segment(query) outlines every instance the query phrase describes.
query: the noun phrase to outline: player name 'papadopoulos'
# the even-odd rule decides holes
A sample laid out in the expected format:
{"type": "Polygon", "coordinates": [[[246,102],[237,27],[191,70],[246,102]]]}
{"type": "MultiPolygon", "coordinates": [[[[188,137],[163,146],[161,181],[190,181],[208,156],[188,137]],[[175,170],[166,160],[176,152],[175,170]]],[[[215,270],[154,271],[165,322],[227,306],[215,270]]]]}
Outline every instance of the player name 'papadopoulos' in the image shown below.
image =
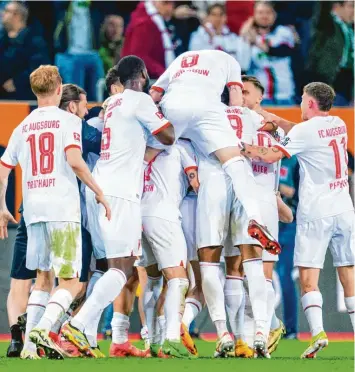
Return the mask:
{"type": "Polygon", "coordinates": [[[60,126],[60,121],[58,120],[50,120],[48,121],[35,122],[33,123],[23,125],[22,130],[22,132],[26,132],[38,130],[54,128],[59,128],[60,126]]]}
{"type": "Polygon", "coordinates": [[[317,131],[320,138],[332,137],[343,134],[346,134],[347,132],[346,126],[339,126],[341,127],[337,127],[324,130],[322,129],[317,131]]]}

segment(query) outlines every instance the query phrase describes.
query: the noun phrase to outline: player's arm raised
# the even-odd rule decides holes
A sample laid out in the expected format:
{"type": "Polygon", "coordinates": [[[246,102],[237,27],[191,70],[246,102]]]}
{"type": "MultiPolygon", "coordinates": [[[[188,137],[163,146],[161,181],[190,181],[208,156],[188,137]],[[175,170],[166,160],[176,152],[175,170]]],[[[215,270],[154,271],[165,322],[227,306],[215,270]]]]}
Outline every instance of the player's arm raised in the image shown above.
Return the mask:
{"type": "Polygon", "coordinates": [[[101,189],[93,178],[89,169],[82,157],[81,150],[79,147],[71,147],[66,150],[66,156],[68,164],[69,164],[78,178],[95,193],[97,202],[102,204],[106,211],[106,216],[110,221],[111,217],[111,210],[108,203],[105,198],[101,189]]]}
{"type": "Polygon", "coordinates": [[[228,64],[227,86],[229,90],[229,106],[243,106],[243,95],[242,91],[243,85],[241,77],[241,68],[238,62],[232,57],[228,54],[227,66],[228,64]]]}
{"type": "Polygon", "coordinates": [[[280,160],[285,156],[290,157],[289,153],[282,148],[281,146],[265,147],[250,145],[243,143],[243,147],[241,151],[241,154],[254,160],[271,164],[280,160]]]}

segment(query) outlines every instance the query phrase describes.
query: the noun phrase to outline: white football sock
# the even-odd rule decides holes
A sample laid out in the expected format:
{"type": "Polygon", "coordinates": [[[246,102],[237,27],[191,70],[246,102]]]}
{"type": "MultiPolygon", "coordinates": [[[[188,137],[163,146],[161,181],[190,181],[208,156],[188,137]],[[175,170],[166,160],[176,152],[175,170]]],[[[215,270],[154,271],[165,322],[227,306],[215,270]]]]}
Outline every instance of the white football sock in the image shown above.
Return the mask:
{"type": "Polygon", "coordinates": [[[243,278],[240,277],[227,275],[226,280],[224,287],[225,303],[229,321],[230,326],[233,334],[236,340],[241,338],[239,333],[240,331],[238,328],[238,314],[240,307],[243,303],[244,291],[243,282],[243,278]]]}
{"type": "Polygon", "coordinates": [[[29,334],[34,327],[38,324],[44,313],[50,297],[50,293],[39,290],[33,290],[29,298],[27,308],[26,310],[27,314],[27,319],[25,336],[25,340],[24,349],[31,351],[36,352],[36,345],[29,340],[29,334]]]}
{"type": "Polygon", "coordinates": [[[97,340],[98,328],[101,318],[101,312],[93,321],[86,326],[85,330],[85,334],[88,340],[91,347],[97,347],[97,340]]]}
{"type": "Polygon", "coordinates": [[[177,278],[173,278],[175,279],[170,279],[167,283],[168,288],[167,289],[166,297],[164,305],[164,313],[166,320],[166,340],[178,341],[180,340],[180,336],[181,318],[184,310],[185,304],[185,297],[188,290],[189,285],[189,281],[187,279],[177,278]]]}
{"type": "Polygon", "coordinates": [[[143,305],[148,332],[149,343],[160,343],[160,334],[159,327],[157,319],[156,306],[157,301],[160,295],[162,288],[162,277],[157,278],[153,278],[148,276],[147,283],[144,290],[143,297],[143,305]]]}
{"type": "Polygon", "coordinates": [[[88,283],[88,284],[86,292],[86,299],[90,296],[93,290],[96,283],[104,274],[105,273],[99,270],[95,270],[90,279],[88,283]]]}
{"type": "Polygon", "coordinates": [[[70,307],[67,312],[62,316],[61,316],[59,320],[55,322],[55,323],[51,329],[51,333],[52,332],[56,334],[59,334],[61,328],[64,323],[72,316],[73,311],[70,307]]]}
{"type": "Polygon", "coordinates": [[[202,309],[202,305],[197,299],[193,298],[186,298],[185,304],[185,308],[182,320],[182,323],[189,329],[192,322],[198,315],[200,313],[202,309]]]}
{"type": "Polygon", "coordinates": [[[159,327],[159,331],[160,339],[156,340],[155,341],[154,339],[155,343],[160,343],[160,345],[163,345],[164,342],[166,337],[166,320],[164,315],[159,315],[157,319],[159,327]]]}
{"type": "Polygon", "coordinates": [[[236,334],[235,336],[237,340],[240,339],[244,341],[244,334],[245,314],[245,309],[246,297],[246,293],[243,284],[243,295],[242,302],[240,306],[238,311],[237,318],[236,334]]]}
{"type": "Polygon", "coordinates": [[[267,336],[266,334],[267,338],[270,332],[272,319],[275,312],[275,297],[276,299],[275,293],[272,282],[272,280],[268,279],[266,279],[267,295],[267,336]]]}
{"type": "Polygon", "coordinates": [[[127,280],[125,274],[120,270],[111,268],[98,280],[92,293],[86,301],[81,309],[75,317],[71,320],[71,324],[82,332],[93,322],[99,317],[100,318],[103,311],[120,293],[127,280]]]}
{"type": "Polygon", "coordinates": [[[220,320],[226,322],[226,317],[224,295],[222,283],[219,279],[220,264],[218,263],[200,262],[200,266],[202,283],[202,288],[210,315],[213,322],[220,320]]]}
{"type": "Polygon", "coordinates": [[[60,288],[53,294],[49,300],[45,311],[40,321],[37,326],[40,329],[44,329],[49,331],[53,326],[68,310],[73,300],[71,293],[67,289],[60,288]]]}
{"type": "Polygon", "coordinates": [[[266,282],[263,269],[263,264],[262,259],[248,259],[243,261],[243,265],[244,271],[248,281],[249,295],[255,322],[255,334],[262,333],[267,338],[267,293],[266,282]]]}
{"type": "Polygon", "coordinates": [[[112,342],[116,344],[122,344],[128,341],[128,332],[130,325],[129,316],[116,312],[114,312],[113,317],[111,324],[112,328],[112,342]]]}
{"type": "Polygon", "coordinates": [[[246,160],[242,156],[238,156],[229,160],[222,165],[222,167],[231,180],[233,185],[233,189],[235,193],[236,198],[240,201],[242,205],[245,210],[249,220],[253,219],[257,221],[259,224],[263,224],[257,201],[257,198],[255,198],[256,188],[256,183],[252,173],[247,167],[246,160]]]}
{"type": "Polygon", "coordinates": [[[348,313],[349,314],[353,329],[354,331],[354,320],[355,302],[355,296],[351,296],[353,297],[347,297],[343,300],[345,300],[345,303],[348,313]]]}
{"type": "MultiPolygon", "coordinates": [[[[244,322],[244,327],[243,332],[244,336],[244,340],[248,345],[249,347],[253,348],[254,339],[255,335],[255,324],[253,315],[252,306],[250,300],[249,294],[247,289],[245,289],[245,301],[244,322]]],[[[245,278],[245,283],[247,283],[246,279],[245,278]]]]}
{"type": "Polygon", "coordinates": [[[322,294],[318,291],[311,291],[302,296],[301,301],[304,312],[306,317],[309,324],[312,335],[312,337],[315,336],[321,332],[324,331],[323,324],[322,307],[323,303],[322,294]]]}
{"type": "Polygon", "coordinates": [[[280,320],[276,315],[275,311],[274,311],[271,321],[271,323],[270,330],[274,330],[280,327],[280,320]]]}

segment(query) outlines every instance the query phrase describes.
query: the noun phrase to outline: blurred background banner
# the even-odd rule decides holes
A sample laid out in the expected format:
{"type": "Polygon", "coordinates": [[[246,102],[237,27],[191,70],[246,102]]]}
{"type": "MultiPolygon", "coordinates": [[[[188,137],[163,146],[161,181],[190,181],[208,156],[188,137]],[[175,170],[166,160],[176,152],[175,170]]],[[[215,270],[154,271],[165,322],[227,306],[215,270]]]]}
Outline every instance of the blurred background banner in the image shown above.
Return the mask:
{"type": "MultiPolygon", "coordinates": [[[[0,102],[0,117],[4,119],[1,126],[0,139],[0,155],[4,150],[12,133],[12,132],[29,113],[36,106],[26,103],[0,102]]],[[[13,173],[14,181],[8,186],[8,204],[11,208],[11,211],[16,210],[16,219],[19,219],[19,215],[17,211],[21,203],[22,198],[21,183],[21,171],[18,165],[13,173]]],[[[348,148],[351,153],[354,154],[354,108],[333,108],[331,114],[342,118],[347,125],[348,133],[348,148]]],[[[275,107],[266,107],[266,109],[286,119],[296,123],[301,121],[301,113],[299,107],[289,107],[285,108],[275,107]]]]}

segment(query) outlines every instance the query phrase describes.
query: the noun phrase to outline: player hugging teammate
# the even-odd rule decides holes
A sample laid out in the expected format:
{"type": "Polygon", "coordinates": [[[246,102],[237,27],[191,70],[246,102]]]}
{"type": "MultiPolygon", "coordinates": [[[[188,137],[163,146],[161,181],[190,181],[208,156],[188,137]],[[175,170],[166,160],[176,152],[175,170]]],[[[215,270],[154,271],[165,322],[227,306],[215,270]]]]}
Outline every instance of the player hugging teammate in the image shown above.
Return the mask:
{"type": "MultiPolygon", "coordinates": [[[[302,291],[302,303],[313,337],[302,358],[312,358],[328,344],[322,321],[322,297],[318,287],[318,277],[329,244],[345,294],[345,302],[353,324],[355,301],[353,284],[354,246],[354,213],[346,181],[346,127],[340,118],[328,115],[334,98],[334,91],[324,83],[311,83],[305,87],[301,105],[303,123],[295,125],[261,109],[263,86],[253,77],[242,78],[238,62],[223,51],[186,52],[178,57],[151,88],[149,97],[149,77],[143,61],[135,56],[125,57],[107,74],[106,82],[110,95],[99,116],[91,123],[102,131],[100,157],[95,159],[91,174],[81,155],[82,128],[80,108],[75,106],[83,97],[72,99],[64,110],[59,110],[63,88],[56,67],[42,66],[31,74],[31,86],[38,99],[38,107],[14,131],[0,165],[0,238],[7,238],[7,223],[14,220],[6,208],[5,195],[9,171],[19,162],[23,170],[24,220],[20,228],[28,234],[26,269],[37,270],[35,286],[28,299],[25,345],[21,353],[23,359],[39,359],[45,354],[51,358],[86,356],[97,358],[104,357],[97,344],[97,328],[103,310],[113,302],[111,357],[194,358],[199,354],[188,332],[191,323],[206,304],[218,335],[215,357],[253,357],[270,358],[284,332],[283,324],[275,315],[275,294],[272,282],[273,267],[281,248],[277,241],[279,221],[292,222],[292,213],[277,194],[279,163],[283,156],[297,156],[300,164],[300,203],[298,208],[295,265],[299,267],[302,291]],[[144,322],[148,330],[145,350],[139,350],[128,341],[129,318],[142,266],[148,275],[143,295],[144,322]],[[82,238],[84,231],[91,239],[97,267],[88,286],[79,283],[78,275],[83,265],[82,238]],[[45,128],[28,124],[54,120],[59,124],[45,128]],[[221,279],[220,260],[223,254],[226,265],[226,277],[221,279]],[[52,268],[60,284],[50,296],[53,280],[52,268]],[[81,181],[81,207],[76,175],[81,181]],[[191,264],[193,274],[187,275],[187,261],[191,264]],[[233,336],[227,330],[227,314],[233,336]],[[86,302],[81,301],[87,286],[86,302]],[[27,187],[33,184],[49,187],[27,187]],[[80,306],[73,306],[74,299],[80,306]]],[[[21,347],[21,332],[16,324],[12,327],[14,356],[21,347]]],[[[91,158],[96,151],[92,148],[85,160],[91,158]]]]}

